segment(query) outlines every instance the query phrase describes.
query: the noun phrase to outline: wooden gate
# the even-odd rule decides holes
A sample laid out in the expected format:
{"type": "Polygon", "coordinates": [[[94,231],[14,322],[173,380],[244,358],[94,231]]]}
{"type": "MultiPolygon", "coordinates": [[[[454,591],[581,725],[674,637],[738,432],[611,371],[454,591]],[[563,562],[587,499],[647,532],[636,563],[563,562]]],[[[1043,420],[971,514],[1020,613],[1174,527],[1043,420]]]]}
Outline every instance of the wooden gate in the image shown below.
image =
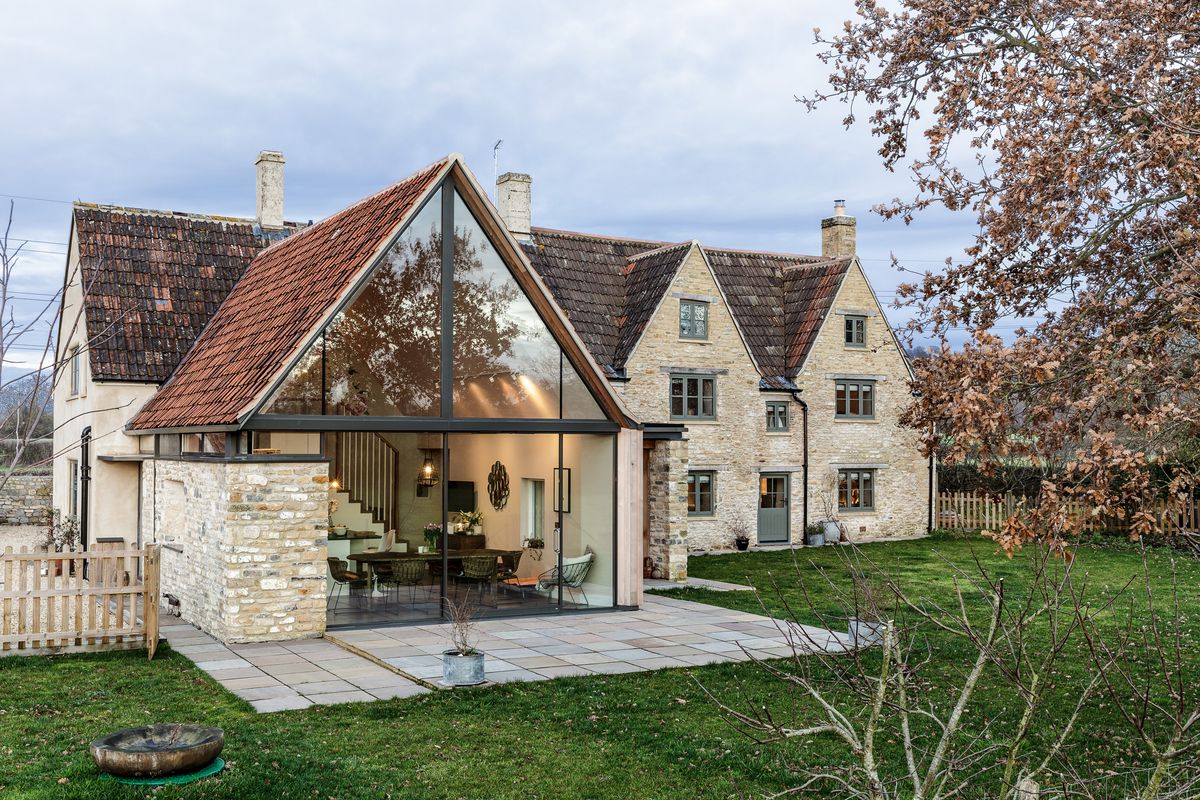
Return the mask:
{"type": "Polygon", "coordinates": [[[160,553],[157,544],[141,549],[116,549],[70,552],[53,552],[6,549],[0,557],[0,614],[0,655],[19,653],[39,654],[78,651],[145,648],[152,659],[158,642],[159,626],[158,602],[160,553]]]}

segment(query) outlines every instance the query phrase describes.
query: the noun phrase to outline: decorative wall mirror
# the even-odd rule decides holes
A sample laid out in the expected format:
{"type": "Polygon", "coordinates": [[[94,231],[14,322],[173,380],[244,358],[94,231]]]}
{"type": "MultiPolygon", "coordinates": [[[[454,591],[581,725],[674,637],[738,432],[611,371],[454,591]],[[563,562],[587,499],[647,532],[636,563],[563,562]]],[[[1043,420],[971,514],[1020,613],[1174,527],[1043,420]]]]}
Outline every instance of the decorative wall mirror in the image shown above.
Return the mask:
{"type": "Polygon", "coordinates": [[[500,461],[496,461],[493,465],[488,478],[488,490],[491,503],[494,509],[501,510],[506,506],[510,491],[507,470],[500,461]]]}

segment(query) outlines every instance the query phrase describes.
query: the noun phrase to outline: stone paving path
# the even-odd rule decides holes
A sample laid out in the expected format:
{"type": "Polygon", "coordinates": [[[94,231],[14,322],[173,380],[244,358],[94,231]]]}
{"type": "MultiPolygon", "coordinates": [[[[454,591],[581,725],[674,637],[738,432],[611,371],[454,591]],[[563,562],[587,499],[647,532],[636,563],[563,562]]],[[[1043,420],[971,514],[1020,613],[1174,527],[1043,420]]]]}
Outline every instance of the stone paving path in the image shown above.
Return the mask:
{"type": "MultiPolygon", "coordinates": [[[[486,677],[492,682],[535,681],[566,676],[623,673],[747,660],[751,657],[772,658],[792,656],[789,634],[799,650],[814,648],[842,649],[843,638],[821,628],[792,626],[767,617],[667,597],[646,595],[641,610],[632,611],[484,620],[476,624],[477,647],[485,652],[486,677]]],[[[441,677],[441,653],[447,648],[446,625],[429,625],[336,631],[329,634],[417,679],[435,681],[441,677]]]]}
{"type": "Polygon", "coordinates": [[[257,711],[264,712],[306,708],[312,705],[406,697],[431,691],[425,687],[325,640],[310,639],[276,643],[225,645],[189,624],[177,624],[159,629],[174,650],[188,657],[227,689],[250,702],[257,711]]]}
{"type": "MultiPolygon", "coordinates": [[[[794,626],[759,615],[647,594],[640,610],[482,620],[476,624],[477,646],[485,652],[486,677],[493,683],[543,680],[567,676],[626,673],[762,658],[788,657],[796,649],[841,649],[845,638],[820,628],[794,626]]],[[[229,690],[249,701],[260,712],[305,708],[312,705],[414,696],[431,691],[441,676],[441,654],[449,645],[447,624],[394,626],[329,632],[326,639],[226,646],[190,625],[179,623],[161,628],[173,649],[187,656],[229,690]],[[337,646],[336,639],[368,657],[337,646]]]]}

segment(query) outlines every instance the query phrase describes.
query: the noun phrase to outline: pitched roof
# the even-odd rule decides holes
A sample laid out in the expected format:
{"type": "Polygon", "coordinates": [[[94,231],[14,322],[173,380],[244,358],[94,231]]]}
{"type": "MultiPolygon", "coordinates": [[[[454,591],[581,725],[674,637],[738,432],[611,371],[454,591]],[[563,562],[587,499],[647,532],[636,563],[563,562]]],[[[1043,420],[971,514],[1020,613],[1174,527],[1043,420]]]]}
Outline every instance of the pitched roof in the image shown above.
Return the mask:
{"type": "MultiPolygon", "coordinates": [[[[525,252],[598,361],[610,375],[621,376],[627,361],[693,242],[674,243],[609,237],[539,228],[532,229],[532,241],[525,243],[525,252]]],[[[788,388],[807,354],[852,259],[828,259],[818,256],[711,248],[700,245],[763,379],[763,388],[788,388]]]]}
{"type": "Polygon", "coordinates": [[[254,257],[275,238],[282,238],[297,229],[292,222],[281,231],[266,233],[251,220],[81,203],[73,205],[73,222],[80,255],[80,281],[85,290],[83,319],[88,339],[89,368],[93,379],[161,383],[168,378],[254,257]]]}
{"type": "Polygon", "coordinates": [[[563,231],[534,228],[531,242],[522,242],[526,256],[547,286],[598,363],[607,368],[617,363],[617,350],[627,305],[627,269],[633,256],[657,249],[668,243],[585,235],[563,231]]]}
{"type": "Polygon", "coordinates": [[[265,250],[254,259],[168,382],[128,424],[133,430],[235,424],[281,371],[296,350],[327,315],[332,305],[344,296],[420,200],[447,168],[446,158],[265,250]]]}

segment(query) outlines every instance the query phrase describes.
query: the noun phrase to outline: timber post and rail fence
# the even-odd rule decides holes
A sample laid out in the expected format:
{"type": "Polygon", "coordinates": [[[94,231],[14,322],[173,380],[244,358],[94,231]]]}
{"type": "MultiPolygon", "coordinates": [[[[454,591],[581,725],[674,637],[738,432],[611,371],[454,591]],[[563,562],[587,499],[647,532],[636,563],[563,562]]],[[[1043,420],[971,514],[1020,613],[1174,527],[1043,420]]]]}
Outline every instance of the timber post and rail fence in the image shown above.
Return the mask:
{"type": "Polygon", "coordinates": [[[64,552],[6,548],[0,556],[0,656],[12,654],[41,654],[65,652],[147,648],[149,658],[153,658],[159,639],[160,550],[158,544],[132,550],[124,544],[106,549],[64,552]]]}
{"type": "MultiPolygon", "coordinates": [[[[1034,498],[1009,494],[1003,496],[962,492],[944,492],[937,495],[937,527],[954,530],[998,530],[1006,518],[1011,516],[1020,508],[1032,507],[1037,502],[1034,498]]],[[[1193,531],[1200,530],[1200,497],[1194,497],[1186,504],[1171,504],[1165,499],[1157,500],[1151,509],[1161,529],[1168,532],[1193,531]]],[[[1119,532],[1129,529],[1129,521],[1109,516],[1093,514],[1091,508],[1081,501],[1070,501],[1067,508],[1072,517],[1079,521],[1081,529],[1088,532],[1106,531],[1119,532]]]]}

